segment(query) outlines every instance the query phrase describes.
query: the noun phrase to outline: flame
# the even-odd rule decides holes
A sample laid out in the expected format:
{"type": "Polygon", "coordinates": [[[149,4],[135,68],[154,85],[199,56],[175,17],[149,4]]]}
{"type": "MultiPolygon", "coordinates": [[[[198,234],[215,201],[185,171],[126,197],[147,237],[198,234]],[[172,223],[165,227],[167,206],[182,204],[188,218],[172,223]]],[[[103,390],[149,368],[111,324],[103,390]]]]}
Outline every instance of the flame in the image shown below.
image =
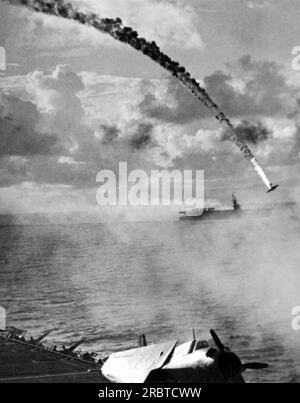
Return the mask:
{"type": "Polygon", "coordinates": [[[253,166],[255,170],[261,178],[264,183],[269,190],[271,189],[271,184],[262,168],[261,167],[258,163],[255,158],[252,158],[250,161],[250,162],[253,166]]]}

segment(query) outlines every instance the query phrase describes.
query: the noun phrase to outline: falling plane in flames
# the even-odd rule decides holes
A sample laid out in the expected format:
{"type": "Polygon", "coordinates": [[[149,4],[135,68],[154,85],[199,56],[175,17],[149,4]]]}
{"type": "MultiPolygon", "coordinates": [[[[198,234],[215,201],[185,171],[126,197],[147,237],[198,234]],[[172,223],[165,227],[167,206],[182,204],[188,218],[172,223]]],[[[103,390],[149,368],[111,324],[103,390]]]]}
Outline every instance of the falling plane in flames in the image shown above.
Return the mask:
{"type": "Polygon", "coordinates": [[[178,346],[177,341],[155,344],[147,346],[145,335],[141,335],[139,339],[139,348],[129,350],[121,352],[114,353],[107,359],[102,368],[102,373],[109,381],[117,383],[163,383],[167,382],[184,383],[245,383],[242,374],[245,370],[250,369],[254,370],[267,368],[268,364],[256,362],[246,363],[243,364],[238,356],[222,343],[214,330],[209,330],[213,340],[205,341],[196,340],[195,335],[192,340],[178,346]]]}
{"type": "Polygon", "coordinates": [[[273,191],[280,186],[278,185],[272,185],[272,183],[270,183],[270,187],[271,186],[269,190],[266,192],[269,193],[273,191]]]}
{"type": "Polygon", "coordinates": [[[83,12],[73,5],[62,0],[4,0],[9,2],[13,5],[19,4],[35,11],[58,16],[62,18],[71,19],[80,23],[91,26],[100,31],[108,34],[118,41],[125,43],[151,59],[177,78],[182,85],[189,91],[204,105],[212,112],[223,127],[228,131],[230,140],[232,140],[251,164],[266,186],[271,190],[271,184],[263,169],[256,160],[249,147],[245,143],[241,142],[231,121],[211,98],[204,88],[191,75],[186,69],[177,62],[161,51],[158,45],[154,42],[150,42],[139,36],[138,32],[129,27],[124,26],[120,18],[113,19],[103,18],[92,12],[83,12]]]}

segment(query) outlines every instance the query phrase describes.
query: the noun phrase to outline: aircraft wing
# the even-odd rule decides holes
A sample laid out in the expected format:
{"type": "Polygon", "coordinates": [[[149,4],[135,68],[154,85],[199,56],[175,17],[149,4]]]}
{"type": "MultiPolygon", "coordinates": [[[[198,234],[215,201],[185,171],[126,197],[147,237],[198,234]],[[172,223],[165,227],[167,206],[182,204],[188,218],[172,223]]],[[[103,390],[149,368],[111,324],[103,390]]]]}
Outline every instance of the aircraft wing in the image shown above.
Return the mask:
{"type": "Polygon", "coordinates": [[[111,381],[119,383],[144,383],[151,371],[161,368],[166,363],[176,347],[177,341],[172,341],[164,343],[151,345],[143,347],[115,353],[111,354],[103,366],[102,371],[103,375],[111,381]]]}

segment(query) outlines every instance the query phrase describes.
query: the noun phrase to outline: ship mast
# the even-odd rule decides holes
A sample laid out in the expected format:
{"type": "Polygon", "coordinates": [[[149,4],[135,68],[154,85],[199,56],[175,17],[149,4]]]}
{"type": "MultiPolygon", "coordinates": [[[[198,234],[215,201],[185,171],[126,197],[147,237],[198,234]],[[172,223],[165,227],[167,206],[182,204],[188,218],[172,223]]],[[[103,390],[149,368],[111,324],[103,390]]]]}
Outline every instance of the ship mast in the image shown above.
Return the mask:
{"type": "Polygon", "coordinates": [[[236,197],[234,193],[232,193],[232,197],[233,209],[236,210],[240,209],[241,207],[241,206],[238,202],[236,197]]]}

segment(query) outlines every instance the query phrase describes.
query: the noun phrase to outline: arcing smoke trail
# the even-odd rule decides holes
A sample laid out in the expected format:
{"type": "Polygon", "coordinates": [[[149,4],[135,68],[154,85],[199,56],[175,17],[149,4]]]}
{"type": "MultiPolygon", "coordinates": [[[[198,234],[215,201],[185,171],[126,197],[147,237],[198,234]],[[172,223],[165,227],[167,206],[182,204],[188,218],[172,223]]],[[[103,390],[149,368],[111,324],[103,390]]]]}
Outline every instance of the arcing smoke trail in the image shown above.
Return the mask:
{"type": "Polygon", "coordinates": [[[146,39],[139,37],[138,33],[131,28],[122,25],[122,21],[118,18],[114,19],[101,18],[93,12],[82,12],[69,3],[64,3],[63,0],[3,0],[15,5],[23,5],[31,9],[36,11],[77,21],[82,24],[86,24],[91,26],[102,32],[107,33],[117,40],[126,43],[150,58],[172,74],[208,108],[214,113],[216,118],[220,123],[229,133],[229,138],[237,145],[240,150],[253,166],[256,171],[268,189],[271,189],[271,184],[249,148],[239,140],[231,122],[226,116],[212,100],[207,93],[193,77],[179,63],[172,60],[162,52],[155,42],[148,42],[146,39]]]}

